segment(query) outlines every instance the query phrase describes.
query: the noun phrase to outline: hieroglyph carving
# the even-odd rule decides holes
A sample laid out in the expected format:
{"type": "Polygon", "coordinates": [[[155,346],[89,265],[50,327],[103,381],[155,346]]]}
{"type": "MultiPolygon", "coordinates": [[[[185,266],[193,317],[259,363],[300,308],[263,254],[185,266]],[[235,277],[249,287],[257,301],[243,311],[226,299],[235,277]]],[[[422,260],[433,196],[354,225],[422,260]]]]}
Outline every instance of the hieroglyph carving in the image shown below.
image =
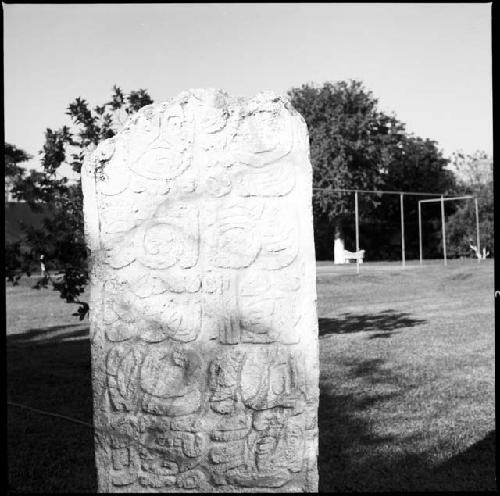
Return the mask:
{"type": "Polygon", "coordinates": [[[146,106],[130,118],[122,130],[87,156],[82,172],[86,237],[91,253],[91,333],[98,483],[100,492],[284,492],[317,491],[317,453],[318,355],[314,253],[311,204],[312,182],[307,130],[303,119],[284,98],[264,92],[251,99],[235,99],[217,90],[190,90],[165,103],[146,106]]]}

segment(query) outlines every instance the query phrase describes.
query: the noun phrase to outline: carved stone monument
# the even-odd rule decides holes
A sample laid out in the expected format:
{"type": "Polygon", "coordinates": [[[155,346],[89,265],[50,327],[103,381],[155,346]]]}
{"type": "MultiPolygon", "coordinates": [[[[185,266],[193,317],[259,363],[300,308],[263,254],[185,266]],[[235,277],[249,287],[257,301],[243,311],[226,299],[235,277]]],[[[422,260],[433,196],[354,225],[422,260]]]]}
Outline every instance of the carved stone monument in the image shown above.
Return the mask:
{"type": "Polygon", "coordinates": [[[100,492],[317,492],[317,421],[319,369],[312,208],[312,177],[306,123],[285,98],[266,92],[249,99],[237,99],[217,90],[190,90],[167,102],[146,106],[133,116],[114,138],[103,141],[86,159],[82,172],[86,237],[91,253],[91,338],[98,483],[100,492]]]}

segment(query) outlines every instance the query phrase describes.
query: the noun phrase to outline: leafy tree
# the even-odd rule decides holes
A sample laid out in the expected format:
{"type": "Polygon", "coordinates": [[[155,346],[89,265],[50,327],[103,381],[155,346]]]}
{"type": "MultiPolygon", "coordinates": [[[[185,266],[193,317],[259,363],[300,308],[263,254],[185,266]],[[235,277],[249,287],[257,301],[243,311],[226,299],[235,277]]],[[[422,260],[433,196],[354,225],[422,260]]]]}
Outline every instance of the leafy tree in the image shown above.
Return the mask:
{"type": "Polygon", "coordinates": [[[18,148],[14,145],[7,143],[5,143],[4,159],[5,175],[6,178],[11,178],[23,175],[24,169],[17,164],[25,162],[33,157],[27,153],[23,150],[18,148]]]}
{"type": "MultiPolygon", "coordinates": [[[[327,189],[314,191],[313,202],[316,251],[318,258],[330,258],[333,247],[333,236],[354,239],[354,194],[326,191],[332,189],[382,190],[387,189],[422,191],[443,193],[453,188],[453,179],[451,174],[444,169],[448,161],[442,157],[435,142],[407,135],[404,124],[393,115],[388,115],[378,110],[378,100],[364,86],[362,82],[352,80],[333,83],[328,82],[321,86],[307,84],[288,92],[292,104],[303,116],[309,128],[310,153],[313,170],[313,187],[327,189]]],[[[391,252],[381,251],[380,246],[385,241],[376,230],[383,219],[394,226],[399,226],[399,198],[375,195],[359,195],[360,207],[360,220],[373,231],[371,239],[361,232],[362,245],[372,257],[391,257],[391,252]]],[[[409,214],[416,213],[416,205],[409,214]]],[[[352,245],[345,248],[355,249],[352,245]]]]}
{"type": "MultiPolygon", "coordinates": [[[[470,200],[463,202],[454,214],[448,218],[446,227],[447,251],[450,257],[477,257],[471,248],[471,245],[476,246],[477,242],[475,203],[470,200]]],[[[483,185],[475,191],[478,200],[479,224],[481,253],[484,247],[492,257],[494,254],[494,216],[493,193],[493,182],[491,181],[483,185]]]]}
{"type": "Polygon", "coordinates": [[[87,252],[84,238],[83,219],[83,199],[79,181],[72,181],[64,177],[57,177],[62,164],[68,163],[76,174],[80,173],[86,151],[106,138],[113,137],[122,124],[123,117],[134,113],[143,106],[152,103],[152,99],[144,88],[125,95],[119,87],[114,86],[111,100],[100,106],[96,106],[92,109],[85,99],[77,98],[69,105],[67,113],[71,120],[72,127],[64,126],[57,130],[47,129],[41,159],[42,171],[31,170],[26,176],[17,178],[14,188],[16,196],[26,201],[34,209],[45,209],[51,213],[45,220],[42,228],[26,228],[27,240],[34,253],[46,255],[46,269],[60,269],[64,273],[58,279],[48,276],[39,282],[38,287],[45,286],[50,282],[55,290],[68,302],[78,303],[80,307],[76,314],[83,319],[88,309],[87,302],[81,302],[78,298],[83,292],[88,279],[87,260],[87,252]]]}
{"type": "MultiPolygon", "coordinates": [[[[362,82],[352,80],[333,83],[328,82],[321,86],[306,84],[299,88],[293,88],[287,93],[294,108],[302,114],[308,126],[309,132],[311,162],[313,166],[313,184],[314,188],[355,189],[375,189],[381,185],[383,180],[381,172],[388,166],[398,141],[398,136],[404,133],[404,125],[393,116],[388,116],[377,109],[378,102],[370,91],[365,89],[362,82]]],[[[315,217],[315,233],[317,253],[320,257],[325,249],[331,252],[332,238],[329,226],[333,223],[335,237],[344,237],[345,228],[352,222],[353,202],[353,195],[349,194],[315,190],[313,198],[313,206],[315,217]]],[[[368,200],[372,206],[376,205],[376,198],[368,200]]]]}
{"type": "Polygon", "coordinates": [[[455,191],[456,185],[453,173],[448,168],[449,160],[444,158],[435,141],[413,136],[401,136],[399,147],[400,153],[394,155],[384,176],[383,185],[386,189],[405,191],[417,191],[444,194],[449,194],[455,191]]]}
{"type": "MultiPolygon", "coordinates": [[[[444,158],[435,141],[410,135],[401,135],[398,145],[398,152],[393,153],[392,159],[383,175],[381,189],[393,191],[422,192],[449,195],[456,191],[456,183],[454,175],[448,168],[449,160],[444,158]]],[[[376,242],[371,244],[370,250],[375,258],[400,259],[401,255],[399,247],[401,233],[400,226],[400,198],[396,195],[386,195],[380,204],[368,212],[368,226],[376,236],[376,242]],[[397,237],[398,247],[391,246],[389,237],[397,237]]],[[[405,237],[406,257],[415,259],[419,254],[418,231],[418,201],[423,197],[413,196],[404,196],[405,237]]],[[[440,209],[431,207],[425,209],[423,220],[426,227],[423,231],[423,244],[427,257],[441,256],[440,209]]],[[[454,204],[447,204],[448,211],[453,208],[454,204]]]]}
{"type": "MultiPolygon", "coordinates": [[[[6,201],[12,189],[14,182],[24,177],[26,173],[25,169],[18,165],[29,160],[33,157],[23,150],[9,143],[5,143],[4,152],[5,191],[6,201]]],[[[6,276],[9,281],[16,285],[20,278],[19,272],[22,267],[23,259],[20,241],[9,242],[5,239],[5,258],[6,276]]],[[[26,270],[29,272],[29,268],[26,270]]]]}
{"type": "Polygon", "coordinates": [[[19,268],[21,267],[21,256],[20,241],[5,243],[5,259],[6,275],[6,279],[14,285],[17,285],[19,280],[21,276],[19,272],[19,268]]]}
{"type": "Polygon", "coordinates": [[[486,184],[493,179],[493,161],[485,151],[478,150],[472,154],[464,154],[461,150],[453,153],[450,168],[454,173],[460,186],[464,191],[478,185],[482,185],[486,184]]]}
{"type": "MultiPolygon", "coordinates": [[[[474,195],[478,201],[479,224],[481,251],[484,246],[492,257],[494,253],[494,204],[493,181],[493,160],[483,151],[477,151],[472,154],[466,155],[461,152],[455,152],[452,169],[456,175],[458,184],[457,193],[461,195],[474,195]]],[[[476,214],[474,201],[468,200],[460,203],[455,213],[448,218],[447,225],[447,250],[451,256],[461,257],[476,256],[470,247],[476,245],[476,214]]]]}

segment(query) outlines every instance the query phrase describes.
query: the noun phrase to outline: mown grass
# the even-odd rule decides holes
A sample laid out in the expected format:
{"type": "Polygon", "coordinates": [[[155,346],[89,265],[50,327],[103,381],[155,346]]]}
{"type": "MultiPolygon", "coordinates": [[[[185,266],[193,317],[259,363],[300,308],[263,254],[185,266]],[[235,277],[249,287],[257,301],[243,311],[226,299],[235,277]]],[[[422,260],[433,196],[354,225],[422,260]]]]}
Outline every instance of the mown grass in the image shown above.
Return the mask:
{"type": "Polygon", "coordinates": [[[435,265],[417,269],[378,272],[365,270],[359,275],[318,275],[318,310],[320,317],[321,388],[320,423],[320,487],[322,491],[495,490],[494,355],[494,300],[492,263],[480,265],[452,263],[447,268],[435,265]]]}
{"type": "MultiPolygon", "coordinates": [[[[318,309],[320,329],[321,393],[319,414],[320,440],[319,462],[320,490],[324,491],[495,490],[494,347],[493,262],[488,261],[479,266],[475,264],[452,263],[446,268],[436,263],[420,268],[378,270],[365,263],[359,276],[342,268],[318,270],[318,309]]],[[[70,316],[74,309],[49,290],[35,291],[24,285],[7,288],[8,401],[69,416],[91,424],[92,418],[88,324],[70,316]]],[[[8,416],[9,487],[12,492],[96,492],[92,431],[84,426],[9,406],[8,416]]]]}

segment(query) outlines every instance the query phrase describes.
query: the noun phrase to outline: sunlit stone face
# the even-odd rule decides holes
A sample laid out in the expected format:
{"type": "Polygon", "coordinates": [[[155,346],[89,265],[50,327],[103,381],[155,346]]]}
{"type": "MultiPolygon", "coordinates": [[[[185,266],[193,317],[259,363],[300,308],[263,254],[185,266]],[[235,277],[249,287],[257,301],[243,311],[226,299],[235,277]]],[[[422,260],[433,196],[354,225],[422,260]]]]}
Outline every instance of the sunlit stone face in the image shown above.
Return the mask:
{"type": "Polygon", "coordinates": [[[86,236],[91,252],[91,326],[96,454],[100,492],[317,492],[317,458],[318,358],[314,251],[312,221],[312,178],[306,124],[284,98],[266,92],[249,99],[234,99],[218,90],[190,90],[167,102],[143,107],[114,138],[105,141],[87,158],[82,171],[86,236]]]}

